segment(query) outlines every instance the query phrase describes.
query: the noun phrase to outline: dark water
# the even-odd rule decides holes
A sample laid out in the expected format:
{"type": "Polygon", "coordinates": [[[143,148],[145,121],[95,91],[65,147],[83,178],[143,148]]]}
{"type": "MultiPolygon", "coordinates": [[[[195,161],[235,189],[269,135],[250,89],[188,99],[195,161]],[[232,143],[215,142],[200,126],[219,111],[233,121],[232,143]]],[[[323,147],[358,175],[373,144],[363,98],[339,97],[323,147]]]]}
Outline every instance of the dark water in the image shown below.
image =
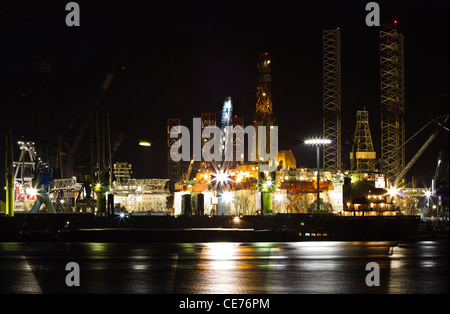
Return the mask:
{"type": "Polygon", "coordinates": [[[0,243],[0,293],[146,293],[229,294],[266,293],[270,294],[325,293],[339,294],[360,293],[449,293],[449,254],[448,241],[421,241],[404,243],[384,242],[310,242],[288,243],[212,243],[138,244],[116,243],[0,243]],[[68,262],[77,262],[80,268],[80,287],[67,287],[65,280],[68,273],[65,268],[68,262]],[[364,270],[368,262],[376,262],[380,268],[380,286],[368,287],[364,281],[369,271],[364,270]]]}

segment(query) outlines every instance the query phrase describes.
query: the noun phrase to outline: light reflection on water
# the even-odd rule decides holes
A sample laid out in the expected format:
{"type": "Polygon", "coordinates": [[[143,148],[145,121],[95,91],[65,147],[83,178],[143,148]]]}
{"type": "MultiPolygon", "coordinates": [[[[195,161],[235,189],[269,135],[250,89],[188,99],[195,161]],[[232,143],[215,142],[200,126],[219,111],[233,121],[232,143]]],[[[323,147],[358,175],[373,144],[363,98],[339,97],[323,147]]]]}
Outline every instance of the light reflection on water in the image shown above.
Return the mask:
{"type": "Polygon", "coordinates": [[[91,243],[0,243],[0,293],[199,293],[224,293],[228,294],[251,293],[423,293],[448,292],[448,241],[396,243],[392,242],[331,242],[243,243],[167,243],[163,244],[91,243]],[[77,290],[66,287],[64,281],[66,275],[65,264],[71,261],[79,262],[81,273],[81,285],[77,290]],[[365,265],[369,262],[377,262],[380,267],[380,287],[367,287],[365,283],[365,265]]]}

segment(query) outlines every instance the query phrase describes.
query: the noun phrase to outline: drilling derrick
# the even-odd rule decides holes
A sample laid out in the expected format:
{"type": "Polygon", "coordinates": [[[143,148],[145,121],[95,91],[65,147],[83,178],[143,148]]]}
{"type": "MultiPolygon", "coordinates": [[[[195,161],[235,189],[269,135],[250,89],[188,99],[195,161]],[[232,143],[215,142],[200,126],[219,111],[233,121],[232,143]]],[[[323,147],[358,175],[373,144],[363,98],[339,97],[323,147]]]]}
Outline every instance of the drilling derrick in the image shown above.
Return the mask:
{"type": "Polygon", "coordinates": [[[402,34],[398,32],[396,20],[394,23],[380,25],[380,66],[381,88],[381,150],[383,162],[383,170],[389,183],[393,183],[405,166],[405,132],[404,115],[405,111],[404,90],[404,39],[402,34]]]}
{"type": "Polygon", "coordinates": [[[259,141],[258,126],[266,126],[266,151],[270,146],[270,129],[274,124],[274,120],[272,107],[271,86],[271,61],[269,58],[268,52],[259,52],[257,56],[257,74],[256,107],[254,125],[256,129],[256,148],[255,157],[258,162],[260,158],[259,153],[259,141]]]}
{"type": "Polygon", "coordinates": [[[323,138],[331,140],[331,144],[323,146],[323,165],[324,169],[337,170],[341,169],[341,88],[340,35],[340,30],[339,29],[327,30],[323,30],[323,138]]]}
{"type": "MultiPolygon", "coordinates": [[[[272,194],[276,189],[276,171],[261,171],[261,164],[263,163],[267,164],[276,162],[278,160],[261,160],[259,154],[261,147],[259,130],[259,126],[265,126],[266,145],[266,152],[261,151],[263,154],[267,153],[267,149],[271,149],[270,134],[270,129],[274,127],[274,122],[271,95],[271,61],[267,52],[257,54],[257,83],[255,120],[254,122],[256,130],[256,161],[258,161],[258,188],[261,193],[261,214],[268,214],[272,213],[272,194]]],[[[264,139],[261,136],[261,141],[264,139]]]]}
{"type": "Polygon", "coordinates": [[[357,111],[357,122],[354,135],[353,144],[354,145],[352,153],[350,153],[350,158],[352,166],[351,170],[355,170],[359,172],[375,172],[375,165],[376,153],[373,146],[369,125],[369,116],[368,111],[363,111],[357,111]]]}
{"type": "Polygon", "coordinates": [[[256,104],[255,121],[269,122],[273,122],[272,102],[271,97],[271,66],[270,68],[271,59],[270,61],[267,51],[262,53],[258,53],[257,58],[257,90],[256,97],[257,101],[256,104]]]}

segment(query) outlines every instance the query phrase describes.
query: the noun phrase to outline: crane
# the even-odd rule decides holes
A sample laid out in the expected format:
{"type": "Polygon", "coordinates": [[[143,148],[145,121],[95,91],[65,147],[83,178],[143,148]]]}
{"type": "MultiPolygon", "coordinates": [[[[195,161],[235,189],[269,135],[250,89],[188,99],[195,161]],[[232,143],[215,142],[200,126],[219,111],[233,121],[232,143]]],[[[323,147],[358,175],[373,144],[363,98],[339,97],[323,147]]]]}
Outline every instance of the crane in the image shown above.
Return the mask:
{"type": "MultiPolygon", "coordinates": [[[[436,118],[431,121],[414,134],[412,138],[414,137],[420,132],[428,125],[432,122],[437,122],[438,126],[432,134],[419,150],[417,152],[415,155],[396,178],[393,186],[396,187],[398,186],[400,181],[411,168],[415,163],[421,156],[423,153],[438,135],[441,131],[442,129],[449,130],[444,124],[448,121],[449,116],[447,113],[447,115],[436,118]],[[445,118],[442,124],[437,119],[441,118],[443,117],[445,118]]],[[[405,144],[411,140],[411,138],[405,143],[405,144]]]]}
{"type": "Polygon", "coordinates": [[[189,181],[190,179],[191,174],[194,161],[194,160],[193,158],[190,162],[185,178],[185,181],[189,181]]]}
{"type": "MultiPolygon", "coordinates": [[[[119,67],[124,55],[123,53],[120,53],[118,57],[114,63],[110,71],[108,71],[102,79],[92,99],[88,103],[91,110],[96,109],[99,107],[109,88],[116,72],[119,67]]],[[[90,122],[89,115],[87,115],[83,122],[73,142],[68,151],[67,155],[67,159],[66,176],[70,178],[73,174],[73,169],[74,155],[78,148],[85,134],[90,122]]],[[[66,129],[62,134],[62,136],[66,135],[69,130],[71,129],[81,113],[84,113],[80,111],[78,115],[66,129]]]]}

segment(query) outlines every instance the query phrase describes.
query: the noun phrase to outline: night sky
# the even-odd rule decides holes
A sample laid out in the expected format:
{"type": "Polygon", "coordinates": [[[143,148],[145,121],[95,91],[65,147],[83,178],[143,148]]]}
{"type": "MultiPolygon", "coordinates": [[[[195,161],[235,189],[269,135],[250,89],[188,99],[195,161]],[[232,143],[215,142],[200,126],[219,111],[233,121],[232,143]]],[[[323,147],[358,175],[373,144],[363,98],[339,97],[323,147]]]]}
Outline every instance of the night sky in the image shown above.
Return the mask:
{"type": "MultiPolygon", "coordinates": [[[[256,51],[264,48],[271,54],[273,111],[279,126],[279,149],[293,149],[298,166],[315,167],[315,150],[303,144],[304,139],[322,134],[322,30],[340,27],[342,56],[342,140],[353,137],[356,120],[356,110],[368,109],[372,137],[378,158],[380,154],[379,28],[365,26],[366,1],[314,1],[314,5],[303,1],[165,1],[161,4],[153,1],[76,1],[80,5],[81,27],[68,27],[65,23],[67,1],[22,1],[6,0],[0,9],[2,48],[2,108],[0,185],[4,187],[4,142],[6,125],[11,124],[14,141],[20,138],[36,141],[40,103],[40,79],[37,61],[47,59],[54,61],[48,93],[52,114],[46,118],[55,138],[80,114],[73,127],[66,133],[65,140],[70,145],[89,111],[89,101],[101,81],[121,52],[126,54],[100,108],[109,110],[111,117],[111,143],[115,142],[122,133],[125,137],[115,155],[113,162],[126,161],[133,163],[134,177],[167,177],[166,124],[168,118],[182,118],[182,125],[191,126],[193,117],[200,117],[201,112],[220,112],[224,97],[232,96],[235,114],[244,117],[246,126],[253,122],[256,98],[256,51]],[[150,149],[137,146],[138,139],[147,139],[153,143],[150,149]]],[[[381,24],[398,20],[400,31],[405,35],[406,131],[407,139],[434,117],[448,113],[449,102],[448,25],[449,1],[378,1],[381,9],[381,24]]],[[[448,131],[443,131],[406,176],[408,182],[415,174],[419,185],[429,187],[436,167],[438,153],[441,148],[448,155],[448,131]]],[[[406,162],[410,160],[435,129],[432,125],[406,147],[406,162]]],[[[89,160],[89,128],[76,154],[76,164],[89,160]]],[[[350,147],[343,142],[343,161],[348,168],[350,147]]],[[[15,159],[20,155],[16,146],[15,159]]],[[[3,188],[0,198],[5,198],[3,188]]]]}

